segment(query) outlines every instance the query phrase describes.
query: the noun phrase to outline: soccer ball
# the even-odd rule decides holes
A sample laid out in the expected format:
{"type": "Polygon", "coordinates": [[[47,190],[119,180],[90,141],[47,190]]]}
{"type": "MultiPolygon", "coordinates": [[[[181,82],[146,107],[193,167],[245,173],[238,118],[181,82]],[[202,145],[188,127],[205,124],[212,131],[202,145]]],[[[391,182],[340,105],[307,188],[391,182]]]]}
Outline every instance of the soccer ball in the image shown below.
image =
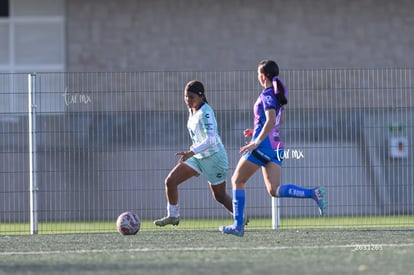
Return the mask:
{"type": "Polygon", "coordinates": [[[117,230],[121,235],[133,235],[137,234],[140,229],[141,223],[139,216],[135,213],[130,211],[128,211],[119,215],[116,222],[117,230]]]}

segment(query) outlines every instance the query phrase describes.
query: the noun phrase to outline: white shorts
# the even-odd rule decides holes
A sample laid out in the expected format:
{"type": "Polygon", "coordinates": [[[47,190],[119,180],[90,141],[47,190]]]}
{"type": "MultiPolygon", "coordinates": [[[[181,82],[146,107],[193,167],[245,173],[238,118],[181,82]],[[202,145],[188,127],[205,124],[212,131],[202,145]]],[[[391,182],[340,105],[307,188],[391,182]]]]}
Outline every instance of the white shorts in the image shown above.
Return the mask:
{"type": "Polygon", "coordinates": [[[228,171],[229,167],[227,154],[225,150],[222,150],[208,157],[200,159],[195,158],[194,156],[186,160],[185,163],[197,172],[197,173],[202,174],[206,177],[210,184],[215,185],[220,184],[226,181],[228,171]]]}

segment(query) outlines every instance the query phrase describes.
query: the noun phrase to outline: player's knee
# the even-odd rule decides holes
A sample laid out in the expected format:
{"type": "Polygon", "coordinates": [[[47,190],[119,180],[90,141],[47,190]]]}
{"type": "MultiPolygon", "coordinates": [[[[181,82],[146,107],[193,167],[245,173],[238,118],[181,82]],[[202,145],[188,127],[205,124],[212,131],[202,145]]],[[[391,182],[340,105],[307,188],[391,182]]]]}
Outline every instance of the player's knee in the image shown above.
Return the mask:
{"type": "Polygon", "coordinates": [[[235,189],[240,189],[240,187],[244,186],[244,185],[246,182],[246,180],[244,180],[237,176],[233,175],[231,179],[232,184],[232,188],[235,189]]]}
{"type": "Polygon", "coordinates": [[[170,175],[166,177],[164,182],[166,187],[168,188],[175,187],[177,185],[175,180],[170,176],[170,175]]]}

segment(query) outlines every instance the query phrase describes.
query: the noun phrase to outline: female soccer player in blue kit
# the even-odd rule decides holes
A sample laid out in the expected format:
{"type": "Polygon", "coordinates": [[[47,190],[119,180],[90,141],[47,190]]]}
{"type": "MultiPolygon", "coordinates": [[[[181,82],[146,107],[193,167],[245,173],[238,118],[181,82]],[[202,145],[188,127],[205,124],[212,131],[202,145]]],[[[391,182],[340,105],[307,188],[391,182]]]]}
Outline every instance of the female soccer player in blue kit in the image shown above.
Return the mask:
{"type": "Polygon", "coordinates": [[[240,148],[240,153],[244,155],[240,159],[232,177],[233,201],[233,208],[234,224],[229,226],[220,226],[219,229],[223,233],[235,235],[241,237],[244,235],[244,228],[243,219],[245,203],[245,185],[249,178],[261,167],[264,180],[268,193],[273,197],[311,198],[317,203],[321,215],[325,214],[326,208],[324,187],[319,187],[310,189],[291,184],[281,185],[281,170],[284,146],[279,134],[279,128],[282,118],[283,105],[287,104],[287,89],[278,77],[279,73],[279,68],[275,61],[269,60],[262,60],[258,66],[258,80],[261,86],[264,88],[254,105],[254,130],[246,129],[244,132],[245,137],[251,138],[251,141],[244,146],[240,148]]]}
{"type": "Polygon", "coordinates": [[[154,221],[156,226],[175,225],[179,225],[178,185],[194,176],[202,174],[207,178],[213,197],[227,209],[232,213],[232,198],[226,192],[226,180],[228,169],[228,157],[219,135],[217,123],[214,112],[208,103],[206,99],[203,83],[194,80],[187,83],[184,90],[184,99],[186,104],[189,109],[189,116],[187,125],[192,142],[192,146],[186,151],[182,151],[177,153],[180,157],[178,163],[170,172],[165,180],[165,190],[167,201],[167,216],[154,221]]]}

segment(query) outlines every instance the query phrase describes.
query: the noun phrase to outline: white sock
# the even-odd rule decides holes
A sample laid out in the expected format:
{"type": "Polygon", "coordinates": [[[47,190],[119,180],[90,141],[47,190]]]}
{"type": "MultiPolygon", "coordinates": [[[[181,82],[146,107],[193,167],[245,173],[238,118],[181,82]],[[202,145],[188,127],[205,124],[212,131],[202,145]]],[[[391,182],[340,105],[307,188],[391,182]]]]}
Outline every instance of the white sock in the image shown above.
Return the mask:
{"type": "Polygon", "coordinates": [[[168,217],[179,217],[179,206],[178,204],[174,205],[173,205],[169,203],[167,205],[167,209],[168,217]]]}

